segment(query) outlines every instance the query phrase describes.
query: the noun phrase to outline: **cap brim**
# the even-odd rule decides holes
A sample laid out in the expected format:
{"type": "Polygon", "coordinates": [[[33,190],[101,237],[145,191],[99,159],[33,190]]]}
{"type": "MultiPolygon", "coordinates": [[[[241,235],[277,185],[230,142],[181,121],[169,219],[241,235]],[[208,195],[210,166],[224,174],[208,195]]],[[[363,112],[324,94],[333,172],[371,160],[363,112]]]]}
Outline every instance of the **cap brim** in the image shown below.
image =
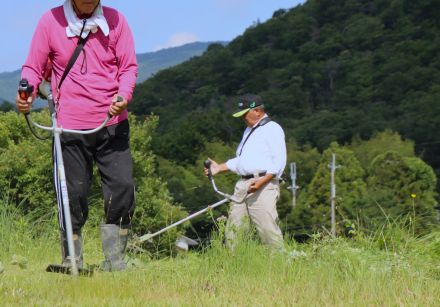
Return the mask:
{"type": "Polygon", "coordinates": [[[248,112],[251,108],[246,108],[248,109],[241,110],[237,112],[232,115],[233,117],[237,117],[237,118],[242,116],[248,112]]]}

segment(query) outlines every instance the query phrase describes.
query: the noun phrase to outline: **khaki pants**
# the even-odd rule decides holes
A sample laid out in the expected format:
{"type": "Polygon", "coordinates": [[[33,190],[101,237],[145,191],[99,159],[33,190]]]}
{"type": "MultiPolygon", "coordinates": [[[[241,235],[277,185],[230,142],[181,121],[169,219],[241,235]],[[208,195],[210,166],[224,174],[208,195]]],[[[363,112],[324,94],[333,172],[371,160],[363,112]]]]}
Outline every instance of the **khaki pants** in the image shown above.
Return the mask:
{"type": "MultiPolygon", "coordinates": [[[[245,230],[249,225],[246,218],[248,217],[257,230],[262,242],[270,247],[279,248],[283,248],[283,240],[282,233],[278,225],[278,214],[276,208],[276,203],[280,195],[278,180],[272,180],[255,193],[248,195],[242,203],[238,203],[232,202],[228,220],[226,227],[226,234],[227,245],[231,248],[235,247],[234,241],[236,238],[238,230],[245,230]]],[[[236,183],[234,194],[234,199],[241,200],[247,193],[248,188],[254,179],[245,180],[241,179],[236,183]]]]}

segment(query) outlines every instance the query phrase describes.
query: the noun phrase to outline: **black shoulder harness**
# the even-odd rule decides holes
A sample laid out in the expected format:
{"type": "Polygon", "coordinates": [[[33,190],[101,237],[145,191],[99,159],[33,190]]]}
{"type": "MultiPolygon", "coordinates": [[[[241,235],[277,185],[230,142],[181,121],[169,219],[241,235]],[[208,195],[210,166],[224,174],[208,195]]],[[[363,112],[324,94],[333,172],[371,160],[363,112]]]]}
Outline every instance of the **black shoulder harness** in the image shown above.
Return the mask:
{"type": "Polygon", "coordinates": [[[271,121],[272,120],[268,117],[266,117],[261,120],[260,121],[255,127],[253,127],[249,134],[248,134],[241,147],[239,155],[240,156],[244,147],[245,144],[253,132],[259,127],[263,126],[271,121]]]}

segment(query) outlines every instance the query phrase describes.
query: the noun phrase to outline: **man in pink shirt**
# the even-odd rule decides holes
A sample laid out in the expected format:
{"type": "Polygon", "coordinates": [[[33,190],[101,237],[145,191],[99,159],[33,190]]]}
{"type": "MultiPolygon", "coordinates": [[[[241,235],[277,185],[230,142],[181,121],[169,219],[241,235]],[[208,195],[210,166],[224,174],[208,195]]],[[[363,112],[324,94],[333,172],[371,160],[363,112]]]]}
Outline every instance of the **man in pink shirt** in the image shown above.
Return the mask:
{"type": "MultiPolygon", "coordinates": [[[[129,229],[135,206],[132,160],[129,145],[128,103],[131,99],[137,75],[137,65],[133,38],[125,17],[116,10],[101,5],[99,0],[66,0],[63,6],[56,7],[45,13],[40,20],[34,34],[27,59],[22,70],[22,78],[26,78],[36,89],[42,80],[42,75],[48,60],[52,61],[51,87],[54,94],[58,125],[67,129],[94,129],[105,119],[107,111],[113,116],[106,127],[100,131],[90,135],[62,134],[61,138],[71,212],[77,264],[82,267],[82,248],[81,229],[87,220],[88,212],[87,196],[91,182],[94,162],[98,165],[104,195],[105,223],[101,225],[101,233],[105,258],[103,265],[105,270],[122,270],[126,268],[124,258],[129,229]],[[86,39],[84,46],[61,85],[60,81],[80,37],[86,39]]],[[[28,113],[36,94],[36,90],[26,102],[17,95],[16,104],[19,112],[28,113]]],[[[67,243],[64,235],[63,242],[63,264],[69,265],[70,261],[67,256],[67,243]]]]}

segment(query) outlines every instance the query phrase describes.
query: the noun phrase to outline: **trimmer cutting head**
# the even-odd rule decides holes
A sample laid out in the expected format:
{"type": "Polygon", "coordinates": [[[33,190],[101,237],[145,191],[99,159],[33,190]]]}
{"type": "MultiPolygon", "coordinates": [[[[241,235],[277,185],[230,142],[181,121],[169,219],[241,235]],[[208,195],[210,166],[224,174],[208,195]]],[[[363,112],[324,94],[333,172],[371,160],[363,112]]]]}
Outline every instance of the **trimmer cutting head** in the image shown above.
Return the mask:
{"type": "MultiPolygon", "coordinates": [[[[74,275],[73,274],[71,267],[60,265],[55,264],[51,264],[46,268],[46,272],[58,273],[70,275],[74,275]]],[[[84,276],[91,277],[93,274],[93,269],[90,269],[78,268],[78,272],[80,276],[84,276]]]]}

